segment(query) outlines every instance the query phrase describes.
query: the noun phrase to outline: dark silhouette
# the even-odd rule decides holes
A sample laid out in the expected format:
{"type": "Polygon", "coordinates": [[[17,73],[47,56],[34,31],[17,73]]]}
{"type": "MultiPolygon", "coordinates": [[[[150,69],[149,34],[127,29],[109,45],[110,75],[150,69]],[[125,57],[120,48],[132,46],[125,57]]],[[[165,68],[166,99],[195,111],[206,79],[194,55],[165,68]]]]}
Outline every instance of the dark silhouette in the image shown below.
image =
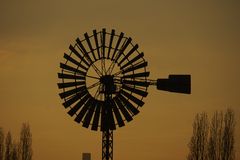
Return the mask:
{"type": "Polygon", "coordinates": [[[33,151],[32,150],[32,135],[31,133],[29,124],[25,123],[23,123],[20,135],[20,138],[19,149],[21,160],[31,160],[32,158],[33,151]]]}
{"type": "Polygon", "coordinates": [[[14,142],[12,146],[12,150],[11,153],[12,160],[20,160],[19,155],[19,147],[18,143],[14,142]]]}
{"type": "Polygon", "coordinates": [[[91,126],[91,130],[98,130],[102,131],[102,159],[105,160],[113,159],[113,132],[116,128],[125,126],[125,122],[130,122],[139,112],[139,108],[144,105],[143,98],[148,95],[147,89],[150,85],[154,85],[160,90],[173,92],[190,94],[191,90],[190,83],[191,79],[191,75],[169,75],[169,79],[164,79],[152,80],[148,79],[150,72],[146,70],[148,64],[144,58],[144,53],[138,51],[139,45],[132,43],[132,38],[124,36],[124,33],[116,34],[114,29],[108,33],[104,27],[99,33],[95,29],[90,37],[87,32],[84,35],[84,39],[80,40],[78,37],[75,44],[69,46],[70,52],[69,54],[64,53],[65,63],[60,63],[61,72],[57,76],[61,79],[61,83],[58,83],[58,88],[62,90],[59,95],[64,101],[63,106],[71,109],[67,112],[71,116],[76,116],[75,121],[82,124],[83,127],[88,128],[91,126]],[[95,81],[88,85],[87,84],[88,81],[95,81]]]}
{"type": "Polygon", "coordinates": [[[189,147],[190,151],[187,159],[190,160],[206,160],[207,158],[207,147],[208,129],[208,118],[206,113],[200,113],[202,114],[197,114],[193,123],[193,134],[189,144],[189,147]]]}
{"type": "Polygon", "coordinates": [[[189,75],[169,75],[169,78],[167,79],[157,79],[157,89],[162,90],[173,92],[189,94],[191,93],[191,76],[189,75]]]}
{"type": "Polygon", "coordinates": [[[235,142],[234,136],[235,124],[234,112],[231,110],[229,108],[225,114],[224,119],[224,125],[222,141],[222,149],[223,147],[222,154],[222,159],[227,160],[234,160],[235,158],[234,142],[235,142]]]}
{"type": "Polygon", "coordinates": [[[2,128],[0,126],[0,160],[4,160],[4,133],[2,128]]]}
{"type": "Polygon", "coordinates": [[[210,132],[208,148],[208,155],[209,159],[216,160],[221,160],[222,149],[222,145],[223,129],[223,112],[220,112],[216,111],[213,116],[212,119],[210,128],[210,132]]]}
{"type": "Polygon", "coordinates": [[[235,158],[234,141],[235,143],[234,137],[235,121],[234,117],[234,113],[231,109],[227,109],[225,113],[217,111],[214,114],[211,121],[210,126],[209,124],[206,113],[198,114],[196,116],[193,125],[193,135],[189,144],[189,149],[190,151],[188,156],[188,160],[234,160],[235,158]]]}
{"type": "Polygon", "coordinates": [[[32,150],[32,135],[31,133],[29,124],[23,122],[20,134],[20,141],[15,141],[13,142],[11,133],[9,131],[7,134],[5,140],[4,138],[4,134],[2,129],[0,127],[0,148],[2,148],[0,154],[1,159],[0,160],[32,160],[33,151],[32,150]]]}
{"type": "Polygon", "coordinates": [[[11,132],[8,132],[6,136],[5,145],[5,160],[12,160],[12,153],[11,155],[12,151],[12,139],[11,132]]]}

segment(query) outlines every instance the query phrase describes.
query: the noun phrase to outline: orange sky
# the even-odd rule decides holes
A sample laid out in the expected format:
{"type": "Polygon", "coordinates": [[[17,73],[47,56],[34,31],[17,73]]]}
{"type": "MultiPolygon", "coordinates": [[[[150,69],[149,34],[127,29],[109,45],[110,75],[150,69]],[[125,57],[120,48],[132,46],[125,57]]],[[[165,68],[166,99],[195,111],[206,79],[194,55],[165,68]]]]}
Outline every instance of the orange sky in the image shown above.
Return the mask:
{"type": "Polygon", "coordinates": [[[145,100],[145,104],[140,113],[132,122],[114,132],[114,159],[159,160],[159,159],[170,160],[186,159],[188,151],[187,145],[190,139],[192,130],[192,122],[196,113],[204,111],[211,115],[216,110],[224,110],[229,106],[236,112],[236,119],[238,123],[236,127],[236,156],[240,158],[240,101],[239,97],[240,87],[240,72],[239,68],[240,56],[240,20],[240,1],[195,1],[185,0],[181,1],[175,0],[170,1],[138,0],[129,1],[125,0],[114,2],[109,0],[97,1],[81,1],[77,0],[61,1],[54,0],[50,2],[46,0],[35,2],[30,0],[18,1],[0,1],[0,94],[0,125],[6,131],[11,130],[16,138],[19,133],[22,122],[30,122],[33,136],[34,160],[71,159],[81,159],[82,152],[91,152],[94,160],[101,158],[101,133],[88,130],[75,123],[67,114],[61,104],[62,102],[58,96],[59,91],[56,84],[58,82],[59,62],[63,60],[63,53],[68,51],[69,44],[74,42],[77,37],[82,37],[83,33],[104,27],[109,31],[113,28],[118,32],[123,32],[132,37],[134,42],[139,44],[139,50],[145,52],[145,58],[149,63],[148,71],[151,71],[150,78],[155,79],[161,77],[165,78],[169,74],[174,73],[178,74],[187,73],[192,75],[192,94],[187,96],[159,91],[154,87],[150,87],[148,96],[145,100]]]}

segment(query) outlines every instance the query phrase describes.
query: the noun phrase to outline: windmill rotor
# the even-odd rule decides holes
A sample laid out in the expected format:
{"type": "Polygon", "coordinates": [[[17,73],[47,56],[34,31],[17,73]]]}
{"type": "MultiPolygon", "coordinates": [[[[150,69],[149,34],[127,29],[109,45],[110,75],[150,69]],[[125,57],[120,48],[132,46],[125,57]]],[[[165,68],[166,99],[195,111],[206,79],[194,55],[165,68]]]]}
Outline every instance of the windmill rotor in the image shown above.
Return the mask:
{"type": "Polygon", "coordinates": [[[103,130],[102,115],[103,117],[104,103],[105,99],[103,94],[111,94],[110,102],[109,117],[111,120],[111,129],[115,130],[117,125],[119,127],[125,126],[126,122],[130,122],[139,112],[139,107],[142,107],[144,103],[143,100],[148,94],[147,89],[149,85],[147,81],[150,73],[147,69],[147,63],[143,57],[143,53],[138,51],[138,44],[133,44],[132,39],[124,36],[124,33],[116,34],[115,30],[108,32],[104,29],[98,32],[94,30],[91,35],[85,32],[83,39],[77,38],[75,44],[69,46],[70,54],[64,53],[64,58],[65,62],[60,63],[61,72],[57,74],[61,81],[58,86],[62,91],[59,95],[64,101],[63,106],[68,109],[68,114],[71,116],[75,116],[75,121],[87,128],[91,127],[92,130],[103,130]]]}

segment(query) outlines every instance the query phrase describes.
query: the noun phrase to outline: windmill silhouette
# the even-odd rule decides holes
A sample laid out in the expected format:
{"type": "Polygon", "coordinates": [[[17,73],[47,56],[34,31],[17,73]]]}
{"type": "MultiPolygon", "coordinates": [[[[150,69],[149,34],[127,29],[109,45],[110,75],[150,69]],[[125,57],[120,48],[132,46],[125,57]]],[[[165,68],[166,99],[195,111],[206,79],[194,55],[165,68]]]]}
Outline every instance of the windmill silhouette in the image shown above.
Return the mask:
{"type": "Polygon", "coordinates": [[[68,110],[68,114],[73,117],[76,122],[82,124],[83,127],[88,128],[95,131],[100,130],[102,133],[102,160],[113,160],[113,132],[118,127],[122,127],[126,125],[126,122],[132,121],[135,115],[139,114],[139,110],[144,104],[143,100],[148,94],[147,90],[150,85],[154,85],[159,90],[189,94],[191,93],[191,89],[190,85],[191,79],[191,75],[171,75],[167,78],[154,80],[148,79],[150,73],[147,69],[148,64],[144,57],[144,53],[138,51],[138,44],[133,44],[132,38],[124,35],[124,33],[116,34],[114,29],[109,32],[108,33],[104,27],[101,31],[93,30],[92,34],[85,33],[83,39],[77,38],[75,44],[69,46],[70,52],[69,54],[64,53],[64,63],[60,63],[61,72],[57,74],[61,81],[58,85],[58,88],[62,90],[60,94],[61,99],[63,99],[63,106],[68,110]]]}

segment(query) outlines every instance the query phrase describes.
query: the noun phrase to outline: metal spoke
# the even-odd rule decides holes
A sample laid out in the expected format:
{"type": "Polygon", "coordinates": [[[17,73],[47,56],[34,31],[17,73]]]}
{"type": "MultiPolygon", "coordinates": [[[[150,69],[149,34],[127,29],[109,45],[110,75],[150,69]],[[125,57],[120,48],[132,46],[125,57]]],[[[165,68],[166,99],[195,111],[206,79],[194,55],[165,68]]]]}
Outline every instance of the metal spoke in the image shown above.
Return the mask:
{"type": "Polygon", "coordinates": [[[111,75],[116,76],[117,76],[122,73],[122,70],[121,70],[117,72],[111,75]]]}
{"type": "MultiPolygon", "coordinates": [[[[116,76],[120,74],[125,70],[121,70],[111,75],[116,76]]],[[[131,65],[131,67],[128,67],[131,68],[131,67],[134,67],[142,63],[144,63],[142,61],[135,64],[131,65]]],[[[127,69],[128,69],[128,68],[127,69]]],[[[125,69],[126,70],[126,69],[125,69]]]]}
{"type": "Polygon", "coordinates": [[[91,89],[99,85],[100,83],[101,82],[97,82],[93,84],[88,87],[87,88],[87,89],[91,89]]]}
{"type": "Polygon", "coordinates": [[[113,65],[111,69],[109,70],[109,74],[111,74],[114,68],[116,63],[113,63],[113,65]]]}
{"type": "Polygon", "coordinates": [[[106,66],[105,59],[103,59],[103,67],[105,75],[107,74],[106,70],[106,66]]]}
{"type": "Polygon", "coordinates": [[[112,61],[112,62],[107,70],[108,71],[106,72],[110,74],[110,70],[114,63],[114,61],[112,61]]]}
{"type": "Polygon", "coordinates": [[[111,74],[115,65],[115,62],[112,62],[111,66],[109,68],[109,74],[111,74]]]}
{"type": "Polygon", "coordinates": [[[86,77],[93,78],[94,79],[98,79],[99,80],[101,78],[92,76],[89,75],[86,75],[86,77]]]}
{"type": "Polygon", "coordinates": [[[106,75],[105,63],[105,58],[102,58],[101,62],[101,66],[102,74],[103,76],[105,74],[106,75]]]}
{"type": "MultiPolygon", "coordinates": [[[[113,60],[107,71],[107,73],[111,74],[116,64],[113,60]]],[[[121,72],[121,71],[120,70],[120,72],[121,72]]]]}
{"type": "Polygon", "coordinates": [[[101,71],[94,65],[96,64],[92,64],[92,66],[95,71],[98,75],[100,77],[103,75],[101,71]]]}
{"type": "Polygon", "coordinates": [[[95,93],[94,98],[97,99],[98,98],[100,89],[100,85],[99,84],[97,91],[95,93]]]}

